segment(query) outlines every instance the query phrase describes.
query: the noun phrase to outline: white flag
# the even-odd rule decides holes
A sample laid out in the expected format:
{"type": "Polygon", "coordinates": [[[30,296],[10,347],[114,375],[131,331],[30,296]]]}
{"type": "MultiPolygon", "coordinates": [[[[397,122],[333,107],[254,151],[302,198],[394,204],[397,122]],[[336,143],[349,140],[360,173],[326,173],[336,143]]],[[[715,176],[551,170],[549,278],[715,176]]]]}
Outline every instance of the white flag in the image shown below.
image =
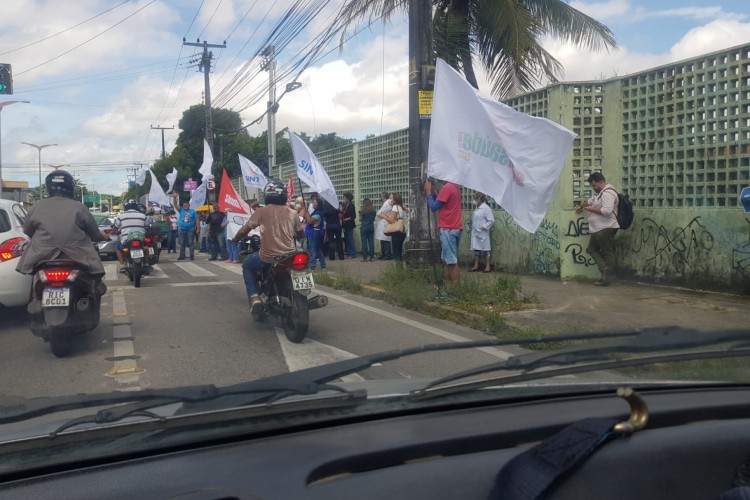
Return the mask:
{"type": "Polygon", "coordinates": [[[251,188],[264,188],[267,183],[267,179],[260,169],[250,160],[240,154],[238,154],[243,180],[246,187],[251,188]]]}
{"type": "Polygon", "coordinates": [[[139,186],[144,184],[146,179],[146,175],[149,170],[144,168],[139,172],[136,182],[139,186]]]}
{"type": "Polygon", "coordinates": [[[202,182],[195,190],[191,191],[191,195],[189,205],[191,209],[196,209],[201,206],[205,204],[206,198],[206,182],[202,182]]]}
{"type": "Polygon", "coordinates": [[[147,170],[151,176],[151,185],[148,197],[149,206],[161,208],[162,207],[169,207],[171,204],[170,198],[165,194],[155,175],[151,169],[147,170]]]}
{"type": "Polygon", "coordinates": [[[512,217],[519,226],[533,234],[544,218],[562,170],[564,162],[576,136],[573,132],[547,119],[529,116],[482,94],[465,81],[459,73],[442,60],[437,60],[434,99],[428,157],[428,174],[436,178],[456,183],[492,196],[512,217]]]}
{"type": "Polygon", "coordinates": [[[212,171],[213,156],[212,155],[211,149],[207,141],[204,138],[204,150],[203,161],[201,167],[199,168],[199,172],[202,176],[204,182],[212,178],[213,178],[212,171]]]}
{"type": "Polygon", "coordinates": [[[334,207],[338,209],[339,201],[332,183],[324,168],[304,141],[295,134],[289,131],[289,137],[296,166],[298,178],[304,182],[319,194],[334,207]]]}
{"type": "Polygon", "coordinates": [[[169,174],[165,175],[168,182],[168,188],[166,192],[168,193],[172,192],[174,184],[177,178],[178,174],[177,170],[173,167],[173,171],[169,174]]]}

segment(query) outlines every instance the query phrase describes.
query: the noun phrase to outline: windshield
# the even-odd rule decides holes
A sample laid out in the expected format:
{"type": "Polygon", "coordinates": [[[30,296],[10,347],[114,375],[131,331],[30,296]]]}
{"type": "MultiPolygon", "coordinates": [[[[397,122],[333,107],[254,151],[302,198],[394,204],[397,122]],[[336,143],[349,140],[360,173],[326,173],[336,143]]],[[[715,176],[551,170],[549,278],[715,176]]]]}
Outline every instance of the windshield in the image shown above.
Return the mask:
{"type": "Polygon", "coordinates": [[[558,2],[559,17],[545,18],[544,10],[518,6],[535,20],[520,36],[531,48],[505,42],[509,12],[470,0],[472,17],[457,13],[453,2],[191,0],[117,1],[30,0],[5,4],[0,25],[0,319],[0,451],[13,440],[76,431],[78,436],[123,424],[188,426],[180,438],[190,440],[189,416],[227,420],[216,412],[244,408],[268,428],[285,427],[284,411],[317,420],[320,406],[385,414],[395,408],[373,402],[388,395],[415,407],[437,407],[461,396],[501,400],[518,391],[539,399],[592,387],[750,383],[744,348],[750,313],[750,13],[746,0],[692,1],[673,9],[647,2],[558,2]],[[428,35],[410,47],[410,23],[419,16],[428,35]]]}

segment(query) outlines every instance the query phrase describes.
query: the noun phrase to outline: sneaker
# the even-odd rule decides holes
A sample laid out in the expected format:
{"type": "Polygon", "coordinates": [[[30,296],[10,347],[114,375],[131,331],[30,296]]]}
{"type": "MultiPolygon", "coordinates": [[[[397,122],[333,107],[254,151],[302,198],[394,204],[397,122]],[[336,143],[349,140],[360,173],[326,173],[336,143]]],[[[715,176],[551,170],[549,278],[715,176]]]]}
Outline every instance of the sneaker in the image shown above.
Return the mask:
{"type": "Polygon", "coordinates": [[[225,263],[231,263],[235,262],[231,259],[228,259],[223,262],[225,263]]]}
{"type": "Polygon", "coordinates": [[[260,311],[259,310],[262,306],[262,302],[259,296],[258,295],[254,295],[248,298],[248,299],[251,311],[251,313],[255,313],[260,311]]]}
{"type": "Polygon", "coordinates": [[[183,256],[184,257],[178,257],[177,261],[178,260],[183,260],[187,259],[183,256]]]}

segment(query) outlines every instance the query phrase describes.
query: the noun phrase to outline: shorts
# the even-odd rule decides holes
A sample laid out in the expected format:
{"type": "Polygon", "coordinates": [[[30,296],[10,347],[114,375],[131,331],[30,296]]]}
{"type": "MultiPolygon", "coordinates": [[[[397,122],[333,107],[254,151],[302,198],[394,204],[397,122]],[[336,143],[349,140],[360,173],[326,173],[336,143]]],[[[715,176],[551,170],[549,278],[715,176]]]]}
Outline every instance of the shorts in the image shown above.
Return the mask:
{"type": "Polygon", "coordinates": [[[478,250],[474,250],[474,256],[480,258],[484,258],[485,256],[489,257],[491,254],[491,252],[489,251],[478,250]]]}
{"type": "Polygon", "coordinates": [[[457,256],[459,243],[461,238],[462,230],[458,229],[452,229],[440,228],[439,232],[441,248],[441,260],[447,264],[451,265],[459,263],[458,262],[457,256]]]}

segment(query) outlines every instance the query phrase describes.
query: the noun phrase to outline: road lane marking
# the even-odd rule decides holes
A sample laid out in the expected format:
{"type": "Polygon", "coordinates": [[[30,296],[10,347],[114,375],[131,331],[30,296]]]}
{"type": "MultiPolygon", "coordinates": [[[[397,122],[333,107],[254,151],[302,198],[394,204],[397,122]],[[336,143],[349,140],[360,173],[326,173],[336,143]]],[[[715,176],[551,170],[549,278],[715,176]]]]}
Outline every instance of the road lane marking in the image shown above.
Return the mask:
{"type": "Polygon", "coordinates": [[[104,279],[106,281],[114,281],[118,279],[118,263],[108,263],[103,265],[105,270],[105,274],[104,279]]]}
{"type": "Polygon", "coordinates": [[[220,267],[231,272],[241,275],[243,274],[242,267],[241,265],[234,264],[222,262],[209,262],[212,264],[220,267]]]}
{"type": "MultiPolygon", "coordinates": [[[[436,336],[455,342],[463,342],[472,341],[472,339],[448,332],[439,328],[423,324],[415,320],[410,319],[362,303],[333,294],[328,294],[327,297],[334,300],[369,311],[388,318],[413,327],[436,336]]],[[[492,347],[482,347],[477,349],[492,356],[505,360],[513,356],[513,354],[498,348],[492,347]]]]}
{"type": "Polygon", "coordinates": [[[162,270],[162,269],[159,265],[154,265],[150,274],[143,276],[144,280],[145,278],[160,279],[166,279],[170,277],[162,270]]]}
{"type": "MultiPolygon", "coordinates": [[[[290,372],[327,364],[335,362],[360,357],[356,355],[329,345],[325,344],[306,338],[302,342],[298,344],[290,342],[286,337],[283,330],[278,327],[273,327],[278,338],[287,367],[290,372]]],[[[343,382],[357,382],[366,380],[356,373],[340,377],[343,382]]]]}
{"type": "MultiPolygon", "coordinates": [[[[113,326],[113,367],[104,375],[115,379],[119,390],[130,391],[138,391],[142,389],[139,376],[146,371],[137,365],[133,339],[130,325],[126,323],[118,323],[113,326]]],[[[127,316],[127,309],[123,289],[111,290],[113,303],[113,316],[127,316]]]]}
{"type": "Polygon", "coordinates": [[[198,265],[193,263],[177,262],[175,264],[176,266],[189,274],[194,277],[214,277],[217,275],[210,271],[209,271],[198,265]]]}

